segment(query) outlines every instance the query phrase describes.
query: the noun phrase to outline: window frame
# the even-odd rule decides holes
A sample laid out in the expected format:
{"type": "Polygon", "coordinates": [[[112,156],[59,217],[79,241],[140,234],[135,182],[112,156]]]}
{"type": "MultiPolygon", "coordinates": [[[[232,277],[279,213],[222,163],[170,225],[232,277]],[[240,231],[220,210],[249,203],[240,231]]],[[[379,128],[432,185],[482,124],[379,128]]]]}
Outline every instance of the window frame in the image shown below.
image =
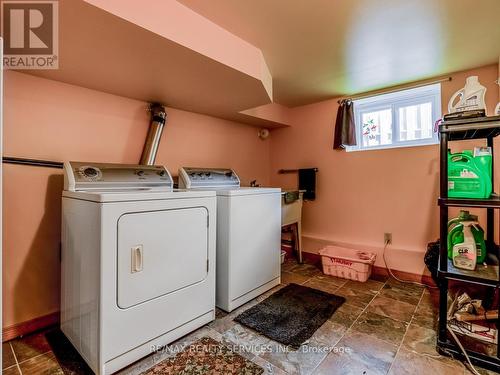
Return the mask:
{"type": "Polygon", "coordinates": [[[355,146],[347,146],[345,151],[365,151],[409,147],[435,145],[439,143],[438,134],[431,129],[431,138],[404,141],[400,141],[399,113],[399,109],[413,105],[419,105],[430,102],[432,106],[432,125],[440,118],[442,113],[441,102],[441,84],[437,83],[390,93],[377,95],[356,100],[353,100],[354,108],[356,139],[358,144],[355,146]],[[391,108],[392,120],[392,143],[388,144],[372,146],[364,146],[362,132],[362,114],[367,113],[374,112],[391,108]]]}

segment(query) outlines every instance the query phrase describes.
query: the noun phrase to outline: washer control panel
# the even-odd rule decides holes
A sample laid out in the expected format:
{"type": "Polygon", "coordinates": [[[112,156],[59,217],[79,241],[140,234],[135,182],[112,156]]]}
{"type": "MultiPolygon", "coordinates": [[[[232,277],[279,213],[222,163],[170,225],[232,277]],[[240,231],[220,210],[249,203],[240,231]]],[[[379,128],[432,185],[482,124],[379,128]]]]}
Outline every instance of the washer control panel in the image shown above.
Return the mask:
{"type": "Polygon", "coordinates": [[[183,167],[179,169],[179,188],[235,188],[240,187],[240,179],[232,169],[222,168],[205,168],[183,167]]]}
{"type": "Polygon", "coordinates": [[[66,162],[64,165],[64,188],[71,191],[92,190],[127,189],[150,189],[171,190],[173,187],[173,181],[171,176],[167,169],[163,166],[152,166],[104,163],[74,162],[66,162]]]}

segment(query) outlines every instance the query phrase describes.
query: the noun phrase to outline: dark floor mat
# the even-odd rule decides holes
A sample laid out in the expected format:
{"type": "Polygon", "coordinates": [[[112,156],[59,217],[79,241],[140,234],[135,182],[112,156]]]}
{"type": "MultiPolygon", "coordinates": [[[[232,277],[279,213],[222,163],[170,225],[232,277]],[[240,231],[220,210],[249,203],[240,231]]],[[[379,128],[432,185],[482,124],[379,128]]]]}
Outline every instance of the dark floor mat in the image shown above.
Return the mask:
{"type": "Polygon", "coordinates": [[[274,340],[297,349],[303,342],[310,338],[321,325],[332,316],[335,311],[345,302],[345,298],[307,287],[295,284],[290,284],[273,294],[262,302],[244,312],[236,317],[236,321],[274,340]]]}
{"type": "Polygon", "coordinates": [[[55,329],[46,333],[45,336],[59,364],[65,375],[93,375],[94,373],[85,362],[60,329],[55,329]]]}

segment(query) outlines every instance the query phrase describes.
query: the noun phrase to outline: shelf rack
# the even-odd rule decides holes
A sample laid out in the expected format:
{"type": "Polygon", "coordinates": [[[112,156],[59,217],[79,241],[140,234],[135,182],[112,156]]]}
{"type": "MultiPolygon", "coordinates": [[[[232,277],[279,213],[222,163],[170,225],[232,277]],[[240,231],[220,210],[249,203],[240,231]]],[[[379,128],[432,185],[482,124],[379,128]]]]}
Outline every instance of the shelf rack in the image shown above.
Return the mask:
{"type": "MultiPolygon", "coordinates": [[[[492,295],[500,289],[499,262],[499,248],[494,242],[494,210],[500,208],[500,196],[493,193],[489,199],[466,199],[448,198],[448,141],[485,139],[493,154],[493,139],[500,134],[500,116],[493,116],[469,119],[446,121],[439,126],[440,144],[440,197],[438,201],[440,209],[440,253],[438,269],[438,284],[440,289],[439,308],[439,319],[437,345],[438,352],[445,355],[449,355],[464,360],[463,354],[456,344],[449,339],[447,332],[448,286],[450,280],[484,286],[492,289],[492,295]],[[478,265],[474,271],[461,270],[454,267],[447,255],[448,211],[449,207],[483,208],[487,210],[486,234],[486,242],[489,254],[485,265],[478,265]]],[[[468,355],[473,363],[500,373],[500,358],[499,343],[497,338],[497,354],[493,356],[466,349],[468,355]]],[[[494,187],[494,169],[492,156],[492,183],[494,187]]],[[[496,320],[496,329],[500,331],[500,319],[496,320]]]]}

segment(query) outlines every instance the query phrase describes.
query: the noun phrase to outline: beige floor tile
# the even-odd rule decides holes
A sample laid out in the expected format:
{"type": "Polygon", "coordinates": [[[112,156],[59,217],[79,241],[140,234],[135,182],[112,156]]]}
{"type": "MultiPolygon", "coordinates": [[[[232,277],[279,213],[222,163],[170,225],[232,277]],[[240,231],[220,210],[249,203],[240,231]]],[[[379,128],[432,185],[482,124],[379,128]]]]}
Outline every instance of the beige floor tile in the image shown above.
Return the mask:
{"type": "Polygon", "coordinates": [[[417,325],[412,322],[409,327],[405,337],[403,341],[403,348],[417,353],[424,354],[428,354],[433,356],[438,354],[435,349],[436,343],[436,331],[426,328],[417,325]]]}
{"type": "Polygon", "coordinates": [[[332,276],[323,274],[318,275],[314,276],[314,279],[319,281],[323,281],[323,282],[338,286],[339,287],[343,286],[349,281],[347,279],[332,276]]]}
{"type": "Polygon", "coordinates": [[[299,349],[295,350],[289,348],[277,342],[271,341],[271,350],[266,351],[260,355],[263,359],[286,372],[286,373],[296,375],[310,375],[328,354],[328,348],[319,343],[311,341],[309,343],[302,345],[299,349]]]}
{"type": "Polygon", "coordinates": [[[343,337],[348,328],[343,325],[336,323],[332,321],[326,321],[313,335],[309,340],[322,344],[326,346],[333,346],[337,344],[339,340],[343,337]]]}
{"type": "Polygon", "coordinates": [[[236,323],[233,319],[235,318],[231,315],[227,315],[225,316],[215,320],[208,324],[208,327],[222,334],[233,327],[236,323]]]}
{"type": "Polygon", "coordinates": [[[383,287],[384,286],[384,282],[376,281],[378,280],[369,279],[365,282],[363,282],[348,280],[344,286],[348,288],[359,290],[368,293],[375,294],[380,291],[383,287]]]}
{"type": "Polygon", "coordinates": [[[379,296],[376,296],[367,308],[367,312],[368,311],[381,315],[386,316],[393,319],[406,322],[410,322],[411,319],[416,308],[414,305],[392,299],[379,296]]]}
{"type": "Polygon", "coordinates": [[[303,285],[311,288],[320,290],[326,292],[326,293],[335,294],[339,287],[340,286],[336,285],[328,280],[318,279],[314,277],[315,278],[311,278],[306,282],[303,285]]]}
{"type": "Polygon", "coordinates": [[[317,266],[310,264],[305,263],[301,264],[298,264],[290,269],[286,271],[290,272],[302,275],[302,276],[311,277],[323,274],[321,270],[317,266]]]}
{"type": "Polygon", "coordinates": [[[225,332],[222,336],[223,343],[234,351],[242,355],[249,353],[253,355],[258,355],[267,349],[271,340],[268,338],[250,329],[239,324],[235,324],[231,329],[225,332]]]}
{"type": "Polygon", "coordinates": [[[287,373],[283,370],[266,361],[263,358],[256,356],[250,360],[253,362],[264,369],[264,371],[262,375],[286,375],[287,373]]]}
{"type": "Polygon", "coordinates": [[[281,266],[281,270],[284,271],[289,271],[298,265],[297,261],[294,259],[287,257],[285,261],[281,266]]]}
{"type": "Polygon", "coordinates": [[[433,307],[437,309],[439,308],[439,290],[434,288],[425,288],[422,294],[422,299],[421,297],[420,305],[426,305],[430,307],[433,307]]]}
{"type": "Polygon", "coordinates": [[[381,290],[379,294],[380,296],[411,304],[417,306],[421,298],[423,290],[407,289],[404,287],[399,287],[401,286],[396,287],[386,284],[381,290]]]}
{"type": "Polygon", "coordinates": [[[402,348],[415,353],[429,356],[434,359],[452,366],[455,362],[458,362],[450,357],[442,356],[436,351],[436,330],[427,328],[416,325],[413,321],[408,328],[407,332],[403,341],[402,348]]]}
{"type": "Polygon", "coordinates": [[[2,346],[2,369],[4,369],[12,366],[16,364],[16,362],[10,343],[3,343],[2,346]]]}
{"type": "Polygon", "coordinates": [[[54,355],[52,352],[47,352],[44,354],[40,355],[19,363],[19,366],[23,375],[64,375],[62,369],[60,368],[54,355]]]}
{"type": "Polygon", "coordinates": [[[301,275],[296,273],[290,272],[282,272],[281,275],[281,283],[284,284],[288,284],[293,283],[298,284],[302,284],[308,281],[311,277],[301,275]]]}
{"type": "Polygon", "coordinates": [[[436,330],[438,322],[439,314],[438,310],[433,307],[426,304],[419,304],[417,307],[413,317],[412,323],[416,324],[422,327],[436,330]]]}
{"type": "Polygon", "coordinates": [[[21,375],[20,371],[17,365],[15,365],[8,368],[3,369],[1,373],[4,375],[21,375]]]}
{"type": "Polygon", "coordinates": [[[337,309],[329,320],[333,322],[337,323],[347,328],[351,327],[351,326],[357,318],[362,312],[363,308],[358,306],[352,305],[345,303],[337,309]]]}
{"type": "Polygon", "coordinates": [[[463,375],[465,370],[463,365],[456,360],[452,365],[441,362],[440,361],[424,355],[417,354],[402,348],[399,351],[389,372],[390,375],[463,375]]]}
{"type": "Polygon", "coordinates": [[[409,323],[407,323],[392,319],[388,317],[377,314],[368,311],[363,313],[353,325],[351,328],[354,331],[366,334],[377,338],[398,346],[402,341],[409,323]]]}
{"type": "Polygon", "coordinates": [[[360,307],[364,308],[371,302],[375,295],[372,294],[353,289],[348,288],[344,286],[335,291],[336,295],[346,298],[346,303],[360,307]]]}
{"type": "Polygon", "coordinates": [[[349,331],[336,346],[340,352],[332,352],[327,357],[315,371],[314,375],[333,374],[368,374],[379,375],[386,374],[397,352],[397,346],[388,343],[368,335],[356,332],[349,331]]]}
{"type": "Polygon", "coordinates": [[[410,292],[422,294],[425,289],[428,289],[424,286],[406,282],[401,282],[391,277],[387,279],[387,281],[385,285],[390,286],[393,288],[399,289],[406,290],[410,292]]]}
{"type": "Polygon", "coordinates": [[[10,341],[12,346],[18,362],[22,362],[35,356],[49,352],[51,349],[47,341],[43,332],[10,341]]]}
{"type": "Polygon", "coordinates": [[[385,367],[381,368],[374,367],[372,364],[367,364],[351,358],[347,355],[342,355],[335,353],[330,353],[312,374],[315,375],[385,375],[386,371],[385,367]]]}

